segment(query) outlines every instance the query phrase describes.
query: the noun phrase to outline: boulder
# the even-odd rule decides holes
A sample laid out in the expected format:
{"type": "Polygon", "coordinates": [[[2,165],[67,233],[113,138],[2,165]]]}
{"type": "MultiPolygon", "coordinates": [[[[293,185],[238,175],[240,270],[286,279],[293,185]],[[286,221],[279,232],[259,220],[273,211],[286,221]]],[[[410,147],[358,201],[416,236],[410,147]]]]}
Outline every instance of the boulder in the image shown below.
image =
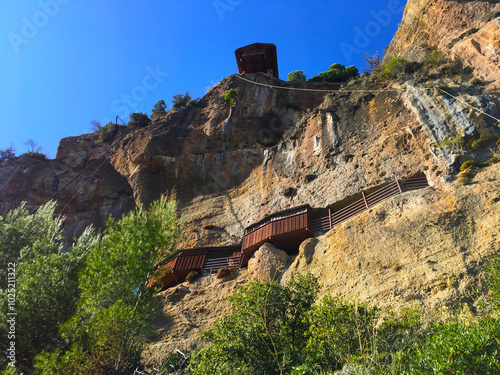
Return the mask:
{"type": "Polygon", "coordinates": [[[270,243],[266,243],[256,251],[248,263],[248,271],[251,277],[254,277],[260,280],[267,280],[272,281],[280,278],[288,266],[289,255],[285,252],[277,248],[270,243]]]}

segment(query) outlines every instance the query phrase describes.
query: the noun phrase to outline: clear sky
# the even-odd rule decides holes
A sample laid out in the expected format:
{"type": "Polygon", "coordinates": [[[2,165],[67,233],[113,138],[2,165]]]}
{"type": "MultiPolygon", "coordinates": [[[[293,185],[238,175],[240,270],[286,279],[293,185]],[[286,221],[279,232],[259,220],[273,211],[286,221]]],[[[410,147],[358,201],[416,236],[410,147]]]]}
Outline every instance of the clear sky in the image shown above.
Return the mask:
{"type": "Polygon", "coordinates": [[[60,138],[91,132],[92,119],[106,123],[119,115],[126,123],[130,112],[150,112],[156,102],[162,99],[170,106],[172,95],[189,91],[193,98],[203,96],[206,90],[225,77],[237,72],[234,49],[256,42],[274,43],[277,47],[280,78],[285,80],[290,71],[302,69],[308,78],[328,69],[331,64],[339,62],[347,66],[356,65],[361,72],[365,70],[364,54],[382,53],[391,40],[401,19],[405,0],[358,0],[354,1],[318,0],[84,0],[0,0],[0,150],[14,145],[17,154],[27,151],[26,139],[34,139],[51,158],[55,157],[60,138]]]}

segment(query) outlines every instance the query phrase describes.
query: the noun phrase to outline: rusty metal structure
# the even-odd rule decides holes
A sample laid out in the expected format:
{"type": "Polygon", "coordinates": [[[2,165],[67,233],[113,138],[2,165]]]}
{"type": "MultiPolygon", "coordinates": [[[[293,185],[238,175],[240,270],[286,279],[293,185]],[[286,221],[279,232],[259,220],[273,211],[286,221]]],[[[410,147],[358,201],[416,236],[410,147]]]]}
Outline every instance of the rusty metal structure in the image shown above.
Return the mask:
{"type": "Polygon", "coordinates": [[[241,74],[245,74],[261,72],[273,75],[274,77],[279,78],[276,45],[269,43],[255,43],[236,49],[235,54],[240,75],[241,74]]]}
{"type": "Polygon", "coordinates": [[[314,209],[307,205],[299,206],[269,215],[245,229],[241,244],[222,247],[207,247],[181,251],[178,256],[164,266],[164,272],[157,272],[157,276],[149,284],[161,283],[166,288],[182,282],[191,271],[202,271],[209,274],[215,273],[222,268],[238,269],[246,266],[253,253],[268,241],[289,254],[297,254],[300,245],[304,240],[329,230],[349,219],[364,212],[373,206],[391,197],[409,191],[425,188],[429,186],[425,175],[404,180],[400,180],[394,174],[394,180],[377,187],[359,193],[324,209],[314,209]]]}

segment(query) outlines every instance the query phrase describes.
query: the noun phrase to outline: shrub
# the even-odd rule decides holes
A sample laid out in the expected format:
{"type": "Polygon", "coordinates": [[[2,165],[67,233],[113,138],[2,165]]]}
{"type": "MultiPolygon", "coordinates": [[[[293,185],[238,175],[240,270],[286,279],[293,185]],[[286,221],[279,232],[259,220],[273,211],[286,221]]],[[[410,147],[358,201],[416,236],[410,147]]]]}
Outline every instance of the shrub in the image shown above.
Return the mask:
{"type": "Polygon", "coordinates": [[[231,273],[231,269],[227,268],[222,268],[220,269],[219,269],[216,277],[217,279],[221,279],[230,275],[231,273]]]}
{"type": "Polygon", "coordinates": [[[0,149],[0,167],[6,166],[8,164],[17,159],[13,146],[3,150],[0,149]]]}
{"type": "Polygon", "coordinates": [[[306,76],[303,72],[303,71],[296,70],[291,72],[287,75],[287,80],[290,81],[295,81],[302,82],[306,81],[306,76]]]}
{"type": "Polygon", "coordinates": [[[500,319],[487,317],[482,319],[477,323],[468,327],[458,323],[448,323],[440,326],[432,324],[428,329],[426,335],[422,335],[418,343],[411,348],[412,355],[407,348],[405,357],[406,367],[410,371],[405,373],[440,374],[490,374],[497,373],[500,366],[498,354],[500,350],[500,343],[498,339],[500,335],[500,319]]]}
{"type": "Polygon", "coordinates": [[[151,112],[151,120],[153,121],[157,121],[167,113],[166,111],[167,107],[166,102],[165,104],[164,100],[161,100],[157,102],[151,112]]]}
{"type": "Polygon", "coordinates": [[[488,266],[486,267],[486,271],[487,275],[486,284],[492,294],[490,300],[493,304],[494,307],[498,310],[500,310],[500,252],[498,249],[488,260],[488,266]]]}
{"type": "Polygon", "coordinates": [[[345,82],[352,78],[359,77],[359,73],[358,69],[354,66],[347,67],[347,68],[343,65],[339,63],[335,63],[329,67],[328,71],[326,72],[319,73],[315,76],[308,80],[311,82],[319,82],[323,81],[330,82],[345,82]]]}
{"type": "Polygon", "coordinates": [[[317,281],[311,275],[299,276],[285,285],[281,285],[277,282],[253,280],[239,288],[237,294],[230,298],[234,310],[233,314],[225,317],[215,324],[211,330],[202,336],[209,343],[202,349],[192,355],[191,366],[194,370],[194,374],[234,374],[236,369],[243,374],[271,374],[288,373],[294,365],[303,363],[303,349],[307,342],[308,322],[305,315],[315,301],[319,287],[317,281]]]}
{"type": "Polygon", "coordinates": [[[229,89],[231,90],[227,90],[224,95],[224,100],[231,106],[237,101],[238,91],[235,89],[229,89]]]}
{"type": "Polygon", "coordinates": [[[15,308],[19,321],[16,327],[16,359],[19,366],[29,366],[34,358],[41,350],[52,348],[59,343],[58,327],[75,313],[79,297],[78,274],[85,264],[87,253],[97,239],[92,230],[86,230],[73,245],[71,252],[63,252],[62,218],[54,215],[56,204],[52,202],[39,208],[35,215],[29,215],[24,204],[0,218],[0,319],[0,343],[5,349],[9,342],[7,333],[8,291],[7,277],[8,263],[15,263],[16,278],[15,283],[16,301],[15,308]]]}
{"type": "Polygon", "coordinates": [[[178,111],[182,109],[187,107],[192,103],[192,99],[188,91],[187,93],[183,95],[181,94],[177,94],[173,96],[172,101],[172,109],[176,111],[178,111]]]}
{"type": "Polygon", "coordinates": [[[460,172],[464,172],[471,169],[472,167],[476,166],[476,164],[474,160],[468,160],[463,163],[460,168],[460,172]]]}
{"type": "Polygon", "coordinates": [[[135,112],[130,114],[130,119],[127,125],[128,127],[135,128],[140,128],[148,126],[151,122],[150,118],[148,117],[146,113],[140,112],[135,112]]]}
{"type": "Polygon", "coordinates": [[[416,69],[416,64],[408,61],[404,59],[397,57],[393,57],[385,64],[381,70],[381,74],[382,78],[389,79],[397,78],[399,76],[406,73],[414,73],[416,69]]]}
{"type": "Polygon", "coordinates": [[[113,140],[117,133],[119,128],[119,125],[115,123],[109,122],[109,123],[99,129],[98,134],[98,138],[96,142],[98,144],[100,144],[104,142],[109,142],[113,140]]]}
{"type": "Polygon", "coordinates": [[[19,158],[28,157],[37,160],[47,160],[47,155],[41,152],[28,152],[24,153],[23,152],[20,156],[19,154],[19,158]]]}
{"type": "Polygon", "coordinates": [[[444,56],[442,52],[438,50],[433,50],[428,53],[425,56],[423,61],[424,65],[434,67],[438,67],[436,66],[442,65],[448,62],[448,61],[444,56]]]}
{"type": "Polygon", "coordinates": [[[195,280],[200,276],[200,272],[198,271],[192,271],[186,276],[186,280],[188,283],[192,283],[195,280]]]}
{"type": "Polygon", "coordinates": [[[365,352],[369,352],[371,348],[372,333],[378,314],[377,308],[370,308],[365,304],[358,306],[352,303],[346,303],[341,300],[326,296],[319,305],[315,306],[309,313],[308,318],[311,323],[309,330],[310,337],[305,349],[312,364],[320,365],[322,369],[338,370],[342,368],[352,356],[365,352]]]}

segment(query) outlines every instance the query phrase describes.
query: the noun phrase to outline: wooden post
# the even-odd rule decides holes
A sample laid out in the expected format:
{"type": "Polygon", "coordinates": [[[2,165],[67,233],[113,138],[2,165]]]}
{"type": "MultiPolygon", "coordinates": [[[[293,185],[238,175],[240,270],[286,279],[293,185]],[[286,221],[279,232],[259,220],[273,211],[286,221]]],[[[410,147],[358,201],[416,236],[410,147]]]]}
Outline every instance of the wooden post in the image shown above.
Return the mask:
{"type": "Polygon", "coordinates": [[[402,193],[403,192],[399,182],[396,174],[394,174],[394,177],[398,188],[400,193],[402,193]]]}
{"type": "Polygon", "coordinates": [[[366,208],[369,209],[369,206],[367,201],[366,196],[364,191],[361,191],[362,196],[365,204],[366,208]]]}

